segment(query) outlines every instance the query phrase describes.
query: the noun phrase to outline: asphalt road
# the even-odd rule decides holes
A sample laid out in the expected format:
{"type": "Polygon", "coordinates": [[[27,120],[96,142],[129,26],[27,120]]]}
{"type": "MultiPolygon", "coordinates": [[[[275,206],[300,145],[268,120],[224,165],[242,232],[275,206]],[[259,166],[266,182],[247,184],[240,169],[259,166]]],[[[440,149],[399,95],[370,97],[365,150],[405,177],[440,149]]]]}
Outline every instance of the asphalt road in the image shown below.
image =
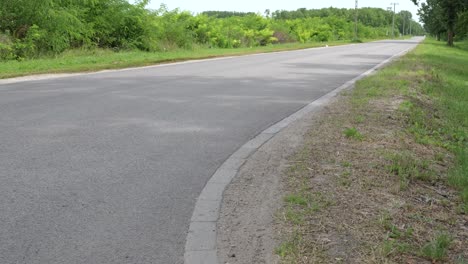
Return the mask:
{"type": "Polygon", "coordinates": [[[410,41],[386,41],[364,44],[231,58],[76,76],[51,80],[33,81],[0,85],[0,263],[31,264],[179,263],[183,261],[184,245],[190,219],[196,199],[210,177],[221,163],[240,146],[266,128],[393,55],[417,44],[415,39],[410,41]]]}

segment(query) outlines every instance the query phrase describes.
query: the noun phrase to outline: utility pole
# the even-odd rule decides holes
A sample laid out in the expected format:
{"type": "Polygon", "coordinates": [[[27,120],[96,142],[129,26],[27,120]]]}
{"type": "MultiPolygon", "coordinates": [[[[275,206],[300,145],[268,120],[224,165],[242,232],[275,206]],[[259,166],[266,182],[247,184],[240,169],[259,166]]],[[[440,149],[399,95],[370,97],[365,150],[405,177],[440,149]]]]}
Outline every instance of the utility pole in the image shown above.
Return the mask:
{"type": "Polygon", "coordinates": [[[403,36],[405,36],[406,22],[406,13],[403,13],[403,36]]]}
{"type": "Polygon", "coordinates": [[[389,5],[393,5],[393,12],[392,27],[392,35],[394,39],[395,37],[395,31],[394,33],[395,25],[395,19],[396,9],[396,5],[399,5],[399,3],[392,3],[389,5]]]}
{"type": "Polygon", "coordinates": [[[410,33],[409,31],[411,37],[412,35],[412,19],[410,19],[410,24],[409,29],[410,33]]]}
{"type": "MultiPolygon", "coordinates": [[[[391,7],[387,7],[387,11],[394,13],[393,12],[393,8],[391,7]]],[[[387,30],[387,35],[386,33],[387,37],[390,33],[388,28],[387,30]]],[[[391,26],[391,21],[389,26],[390,28],[391,26]]]]}
{"type": "Polygon", "coordinates": [[[355,3],[355,30],[354,39],[357,40],[358,38],[358,0],[356,0],[355,3]]]}

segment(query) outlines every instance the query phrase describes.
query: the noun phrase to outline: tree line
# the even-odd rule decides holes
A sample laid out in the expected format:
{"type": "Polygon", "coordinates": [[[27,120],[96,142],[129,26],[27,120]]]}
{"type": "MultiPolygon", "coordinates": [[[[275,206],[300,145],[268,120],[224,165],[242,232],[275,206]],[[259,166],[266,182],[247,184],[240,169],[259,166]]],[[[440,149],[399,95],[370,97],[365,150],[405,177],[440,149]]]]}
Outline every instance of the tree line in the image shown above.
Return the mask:
{"type": "Polygon", "coordinates": [[[449,46],[453,46],[455,40],[462,40],[468,38],[468,0],[427,0],[424,2],[417,0],[412,0],[416,5],[420,5],[419,14],[422,22],[424,23],[425,30],[429,33],[435,36],[438,40],[445,39],[449,46]]]}
{"type": "MultiPolygon", "coordinates": [[[[271,12],[267,9],[264,14],[233,12],[208,11],[196,15],[178,9],[170,10],[164,5],[154,11],[146,8],[150,0],[140,0],[133,4],[124,0],[0,0],[0,60],[35,58],[40,56],[58,54],[66,50],[82,48],[86,49],[97,48],[111,49],[116,51],[137,49],[142,51],[159,52],[176,49],[192,49],[196,47],[229,48],[261,46],[275,43],[346,40],[354,39],[354,9],[346,9],[328,8],[315,10],[301,9],[294,11],[279,11],[271,12]]],[[[379,38],[389,36],[391,31],[392,11],[375,8],[360,8],[358,32],[360,38],[379,38]]],[[[402,11],[396,15],[396,31],[402,34],[409,34],[410,28],[413,34],[424,34],[424,29],[412,19],[410,12],[402,11]]]]}

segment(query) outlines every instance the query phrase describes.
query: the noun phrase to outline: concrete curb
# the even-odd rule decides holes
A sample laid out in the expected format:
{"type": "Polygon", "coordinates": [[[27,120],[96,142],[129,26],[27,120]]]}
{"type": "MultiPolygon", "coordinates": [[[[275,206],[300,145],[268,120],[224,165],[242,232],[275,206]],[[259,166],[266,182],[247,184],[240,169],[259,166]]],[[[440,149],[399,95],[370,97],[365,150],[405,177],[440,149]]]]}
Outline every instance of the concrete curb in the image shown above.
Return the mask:
{"type": "Polygon", "coordinates": [[[318,110],[330,102],[330,100],[343,90],[351,87],[359,80],[372,74],[377,70],[388,64],[396,58],[400,57],[416,47],[415,46],[397,54],[386,60],[369,70],[309,104],[293,114],[268,128],[254,138],[243,145],[222,164],[210,179],[201,193],[196,203],[192,217],[186,241],[184,259],[184,264],[218,264],[217,249],[217,224],[224,191],[237,174],[250,155],[257,151],[261,146],[267,142],[275,135],[295,121],[310,113],[318,110]]]}

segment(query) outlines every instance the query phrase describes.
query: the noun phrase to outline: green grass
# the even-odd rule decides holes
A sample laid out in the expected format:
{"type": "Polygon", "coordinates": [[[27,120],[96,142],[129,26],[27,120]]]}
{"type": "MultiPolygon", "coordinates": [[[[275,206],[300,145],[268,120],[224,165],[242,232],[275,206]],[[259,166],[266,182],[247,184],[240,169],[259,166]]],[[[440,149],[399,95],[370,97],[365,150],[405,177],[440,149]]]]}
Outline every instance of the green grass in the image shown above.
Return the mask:
{"type": "Polygon", "coordinates": [[[308,204],[308,200],[303,196],[296,194],[291,194],[285,197],[285,202],[287,202],[289,204],[303,206],[307,206],[308,204]]]}
{"type": "MultiPolygon", "coordinates": [[[[375,75],[358,82],[351,96],[352,105],[357,109],[367,105],[371,100],[378,98],[404,97],[405,99],[399,106],[400,112],[405,116],[408,127],[407,131],[413,135],[417,143],[441,147],[453,152],[457,158],[456,166],[449,172],[448,183],[460,192],[462,212],[468,213],[468,66],[468,42],[456,43],[456,48],[450,48],[443,43],[428,38],[412,52],[375,75]]],[[[392,170],[402,176],[403,186],[406,178],[405,174],[414,174],[417,168],[412,168],[410,164],[397,164],[392,170]]],[[[429,176],[428,180],[432,180],[432,176],[422,174],[421,177],[429,176]]]]}
{"type": "Polygon", "coordinates": [[[365,138],[364,137],[357,129],[358,128],[353,127],[351,128],[346,128],[343,133],[347,138],[355,139],[356,140],[361,141],[365,138]]]}
{"type": "Polygon", "coordinates": [[[351,178],[350,180],[351,172],[349,171],[344,171],[339,177],[338,182],[339,182],[341,186],[347,187],[351,186],[352,182],[351,178]]]}
{"type": "Polygon", "coordinates": [[[461,208],[464,213],[468,212],[468,153],[466,148],[459,151],[457,157],[458,157],[457,166],[450,171],[448,179],[449,184],[456,187],[460,189],[461,199],[462,201],[461,208]]]}
{"type": "Polygon", "coordinates": [[[393,224],[393,220],[388,211],[386,211],[380,216],[378,221],[385,230],[387,234],[385,241],[382,244],[380,248],[383,256],[388,257],[394,254],[404,254],[408,253],[414,249],[414,246],[410,242],[413,235],[414,230],[410,227],[402,229],[398,227],[393,224]]]}
{"type": "Polygon", "coordinates": [[[421,255],[424,257],[429,259],[433,261],[439,261],[444,259],[447,255],[448,250],[452,242],[452,238],[448,234],[444,233],[440,233],[430,242],[425,245],[421,250],[421,255]]]}
{"type": "Polygon", "coordinates": [[[184,50],[184,49],[162,52],[125,51],[119,52],[108,50],[97,49],[93,50],[74,50],[68,51],[54,57],[42,58],[20,61],[0,61],[0,79],[36,74],[84,72],[131,67],[154,65],[159,63],[218,57],[243,55],[250,54],[303,49],[317,47],[342,45],[351,43],[348,41],[334,41],[336,42],[321,43],[317,42],[313,43],[294,43],[271,45],[263,47],[224,49],[214,48],[214,49],[199,47],[192,50],[184,50]]]}
{"type": "Polygon", "coordinates": [[[302,225],[307,217],[316,212],[333,204],[333,202],[331,201],[321,193],[312,193],[298,185],[298,192],[287,195],[284,199],[286,205],[284,213],[284,216],[287,221],[295,225],[302,225]]]}
{"type": "Polygon", "coordinates": [[[433,182],[435,180],[435,176],[433,172],[429,167],[429,161],[422,161],[417,158],[413,157],[409,152],[403,152],[401,153],[397,153],[389,154],[388,158],[391,164],[387,167],[390,172],[398,176],[400,180],[400,190],[406,190],[408,187],[411,181],[418,180],[429,182],[433,182]]]}
{"type": "Polygon", "coordinates": [[[382,255],[386,256],[387,257],[393,254],[404,254],[409,252],[412,250],[412,246],[410,244],[396,240],[386,240],[382,245],[381,250],[382,248],[382,255]]]}
{"type": "Polygon", "coordinates": [[[414,114],[410,115],[411,132],[424,143],[437,145],[447,148],[456,154],[457,162],[449,174],[448,183],[459,190],[462,202],[461,206],[463,212],[468,213],[468,66],[468,42],[456,43],[456,49],[430,39],[414,54],[420,58],[422,63],[426,64],[426,74],[430,78],[426,78],[422,84],[422,92],[435,103],[431,106],[415,103],[411,110],[414,114]]]}
{"type": "Polygon", "coordinates": [[[275,253],[281,257],[284,258],[288,256],[291,256],[298,255],[298,249],[299,249],[302,242],[302,236],[299,232],[295,232],[287,241],[283,243],[278,247],[276,248],[275,253]]]}
{"type": "Polygon", "coordinates": [[[359,124],[361,124],[365,122],[366,120],[366,118],[365,117],[361,115],[357,115],[355,118],[355,122],[359,124]]]}
{"type": "MultiPolygon", "coordinates": [[[[208,48],[201,45],[190,50],[186,49],[180,49],[163,52],[125,51],[115,52],[111,50],[98,49],[90,50],[70,50],[58,55],[54,57],[45,57],[20,61],[0,61],[0,79],[31,75],[36,74],[64,73],[89,72],[110,69],[118,69],[131,67],[148,66],[162,63],[201,59],[230,56],[235,56],[251,54],[295,50],[319,47],[345,45],[353,42],[345,39],[341,41],[298,43],[277,44],[260,47],[223,49],[219,48],[208,48]]],[[[369,42],[377,39],[362,39],[362,42],[369,42]]]]}

